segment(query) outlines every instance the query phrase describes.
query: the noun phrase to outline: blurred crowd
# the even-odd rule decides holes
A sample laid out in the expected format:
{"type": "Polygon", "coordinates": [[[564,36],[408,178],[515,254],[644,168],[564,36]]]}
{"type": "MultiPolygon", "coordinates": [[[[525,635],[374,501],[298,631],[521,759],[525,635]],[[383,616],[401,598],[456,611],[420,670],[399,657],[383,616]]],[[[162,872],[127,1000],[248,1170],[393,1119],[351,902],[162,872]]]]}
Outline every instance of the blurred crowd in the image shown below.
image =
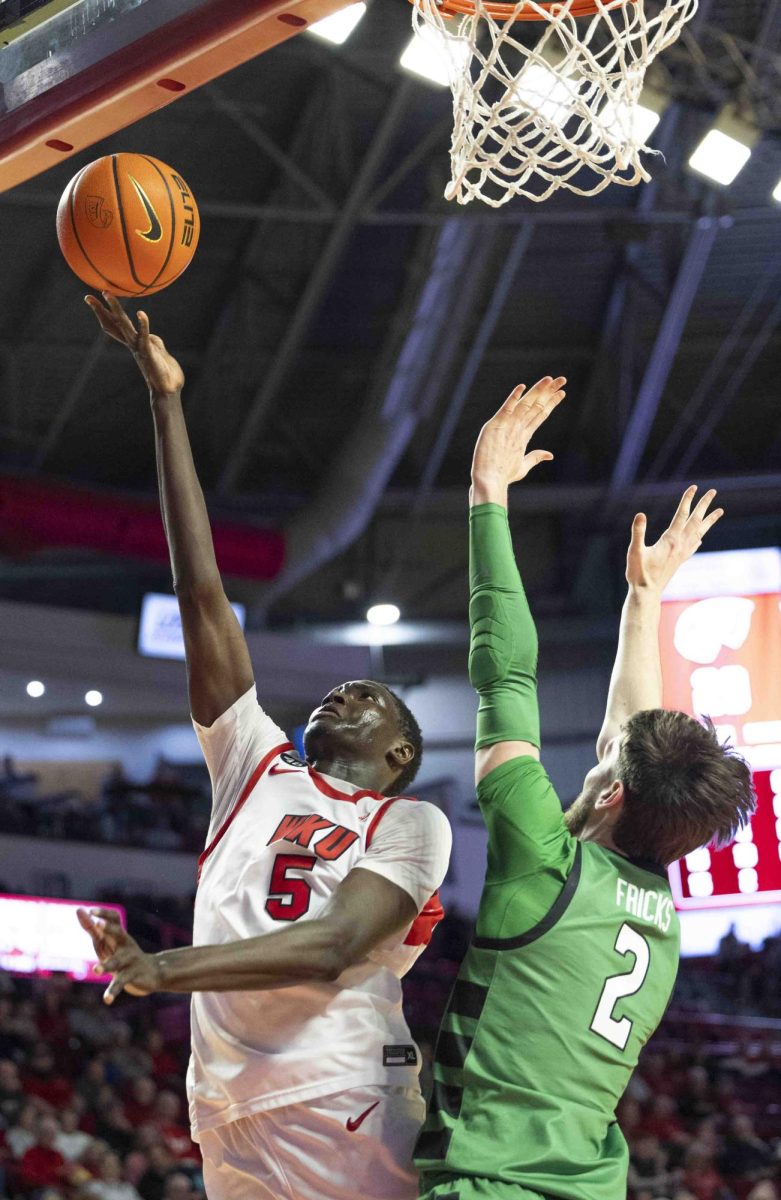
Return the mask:
{"type": "MultiPolygon", "coordinates": [[[[31,978],[0,973],[0,1200],[204,1200],[199,1150],[189,1138],[184,1089],[189,1037],[189,1006],[185,997],[123,998],[110,1010],[101,1004],[101,987],[60,977],[31,978]]],[[[729,934],[716,958],[683,961],[671,1007],[634,1075],[617,1114],[630,1146],[628,1200],[781,1200],[781,1024],[768,1010],[779,1011],[781,938],[769,939],[761,951],[751,951],[729,934]],[[736,1016],[735,997],[742,995],[747,1008],[736,1016]]],[[[423,1085],[430,1088],[430,1067],[437,1027],[471,932],[470,921],[452,912],[436,930],[432,944],[405,981],[405,1005],[410,1025],[424,1055],[423,1085]]],[[[151,948],[187,937],[189,901],[127,896],[130,928],[151,948]]]]}
{"type": "Polygon", "coordinates": [[[74,787],[46,792],[34,771],[19,770],[10,755],[5,755],[0,772],[0,832],[41,837],[194,852],[199,853],[205,841],[210,809],[210,784],[203,764],[181,765],[159,759],[150,778],[146,780],[129,780],[121,764],[112,765],[96,796],[74,787]]]}
{"type": "Polygon", "coordinates": [[[0,1197],[9,1200],[204,1200],[199,1148],[190,1139],[184,1101],[184,1079],[188,1050],[188,1013],[181,999],[151,998],[110,1011],[101,1004],[101,987],[60,978],[29,979],[0,974],[0,1197]]]}

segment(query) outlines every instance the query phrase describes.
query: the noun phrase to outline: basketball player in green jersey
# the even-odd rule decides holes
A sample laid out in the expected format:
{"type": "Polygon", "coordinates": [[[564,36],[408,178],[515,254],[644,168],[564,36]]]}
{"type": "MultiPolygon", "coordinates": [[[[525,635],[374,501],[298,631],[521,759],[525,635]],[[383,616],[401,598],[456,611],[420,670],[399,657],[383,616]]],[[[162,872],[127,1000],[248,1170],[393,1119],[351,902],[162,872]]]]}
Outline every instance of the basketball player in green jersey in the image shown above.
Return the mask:
{"type": "Polygon", "coordinates": [[[709,511],[715,492],[707,492],[692,509],[696,488],[687,489],[668,529],[654,546],[645,546],[645,516],[635,516],[627,562],[628,589],[604,722],[597,744],[598,765],[587,775],[581,794],[565,816],[541,763],[536,678],[537,638],[514,558],[507,517],[507,488],[552,454],[527,450],[530,437],[563,398],[564,378],[544,378],[527,393],[519,386],[479,434],[473,462],[470,522],[470,678],[479,695],[476,749],[477,794],[488,832],[487,874],[474,934],[449,1002],[435,1052],[433,1100],[415,1152],[424,1200],[625,1200],[628,1151],[614,1114],[642,1047],[660,1021],[673,989],[679,954],[679,930],[665,870],[668,863],[709,841],[730,839],[754,808],[751,777],[745,762],[720,745],[712,729],[682,713],[663,710],[658,631],[662,590],[723,512],[709,511]]]}

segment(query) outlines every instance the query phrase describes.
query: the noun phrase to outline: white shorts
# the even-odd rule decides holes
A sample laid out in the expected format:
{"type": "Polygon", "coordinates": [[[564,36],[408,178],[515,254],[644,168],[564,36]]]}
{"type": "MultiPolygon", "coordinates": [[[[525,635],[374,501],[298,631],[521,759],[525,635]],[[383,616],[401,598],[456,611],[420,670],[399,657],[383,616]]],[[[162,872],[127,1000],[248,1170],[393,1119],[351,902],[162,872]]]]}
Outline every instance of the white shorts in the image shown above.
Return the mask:
{"type": "Polygon", "coordinates": [[[369,1086],[251,1115],[199,1133],[207,1200],[417,1200],[418,1178],[411,1159],[415,1141],[425,1117],[425,1101],[415,1088],[369,1086]]]}

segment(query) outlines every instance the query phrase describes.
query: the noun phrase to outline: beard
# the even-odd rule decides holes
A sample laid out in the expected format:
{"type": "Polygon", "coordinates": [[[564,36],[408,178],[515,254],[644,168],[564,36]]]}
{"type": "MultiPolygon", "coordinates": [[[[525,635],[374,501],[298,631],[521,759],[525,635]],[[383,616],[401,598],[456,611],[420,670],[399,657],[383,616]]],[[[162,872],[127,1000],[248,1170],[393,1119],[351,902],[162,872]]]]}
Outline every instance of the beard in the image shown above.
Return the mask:
{"type": "Polygon", "coordinates": [[[594,811],[597,796],[584,791],[576,799],[564,815],[565,826],[570,834],[575,837],[581,836],[594,811]]]}

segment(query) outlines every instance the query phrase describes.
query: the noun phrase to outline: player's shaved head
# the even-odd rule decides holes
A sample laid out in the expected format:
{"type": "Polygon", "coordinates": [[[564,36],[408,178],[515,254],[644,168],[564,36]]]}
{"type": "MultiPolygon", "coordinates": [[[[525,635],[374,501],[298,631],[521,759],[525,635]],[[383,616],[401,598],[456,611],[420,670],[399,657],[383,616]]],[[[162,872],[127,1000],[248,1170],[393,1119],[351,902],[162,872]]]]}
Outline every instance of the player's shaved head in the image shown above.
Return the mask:
{"type": "Polygon", "coordinates": [[[409,786],[419,769],[422,753],[422,735],[417,721],[405,702],[385,685],[373,680],[356,680],[343,683],[332,689],[311,716],[304,732],[305,757],[320,770],[346,778],[350,781],[367,785],[367,771],[371,781],[368,786],[389,795],[401,794],[409,786]]]}

